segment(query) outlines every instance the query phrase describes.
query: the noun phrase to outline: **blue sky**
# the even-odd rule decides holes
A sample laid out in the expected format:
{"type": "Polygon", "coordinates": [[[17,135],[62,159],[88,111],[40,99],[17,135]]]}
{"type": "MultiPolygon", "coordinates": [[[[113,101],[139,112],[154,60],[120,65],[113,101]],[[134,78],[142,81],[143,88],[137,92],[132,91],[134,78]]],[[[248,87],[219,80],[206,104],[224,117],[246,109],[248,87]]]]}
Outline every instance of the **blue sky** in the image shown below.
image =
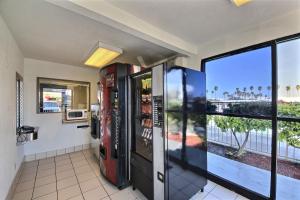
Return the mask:
{"type": "MultiPolygon", "coordinates": [[[[264,48],[239,54],[211,61],[206,63],[206,75],[208,94],[208,98],[215,97],[215,93],[212,97],[211,91],[216,85],[218,88],[217,97],[222,97],[224,90],[231,93],[235,91],[238,86],[242,90],[245,86],[249,92],[249,86],[253,85],[256,93],[258,86],[263,86],[263,94],[269,94],[266,87],[271,85],[271,48],[269,47],[264,48]]],[[[297,39],[286,42],[280,43],[277,46],[278,77],[279,90],[278,93],[279,99],[282,97],[300,97],[300,92],[296,90],[296,85],[300,85],[300,39],[297,39]],[[291,86],[291,91],[287,94],[286,86],[291,86]]]]}
{"type": "Polygon", "coordinates": [[[300,39],[296,39],[298,40],[292,40],[288,42],[281,43],[277,45],[277,50],[278,60],[277,58],[278,66],[278,82],[280,86],[279,91],[279,95],[278,93],[279,98],[284,96],[295,97],[300,95],[297,91],[295,87],[296,85],[300,85],[300,39]],[[287,85],[291,86],[291,90],[288,95],[286,91],[286,86],[289,86],[287,85]]]}
{"type": "Polygon", "coordinates": [[[226,92],[233,93],[236,91],[236,88],[240,88],[241,92],[245,86],[249,92],[250,90],[250,86],[254,86],[254,92],[258,92],[258,86],[263,86],[263,94],[268,94],[267,87],[271,85],[271,48],[269,47],[264,48],[239,54],[211,61],[206,63],[206,79],[208,94],[207,93],[208,98],[215,97],[215,94],[212,96],[211,92],[215,86],[218,86],[217,97],[223,97],[223,92],[228,91],[226,92]]]}

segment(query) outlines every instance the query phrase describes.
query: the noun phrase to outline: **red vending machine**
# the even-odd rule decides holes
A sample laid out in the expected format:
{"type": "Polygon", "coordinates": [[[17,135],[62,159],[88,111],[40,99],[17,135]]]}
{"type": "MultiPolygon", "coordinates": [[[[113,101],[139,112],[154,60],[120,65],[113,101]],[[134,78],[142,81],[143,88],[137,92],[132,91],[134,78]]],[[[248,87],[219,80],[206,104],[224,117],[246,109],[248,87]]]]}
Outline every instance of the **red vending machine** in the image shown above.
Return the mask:
{"type": "Polygon", "coordinates": [[[128,186],[129,174],[128,142],[127,131],[127,75],[140,71],[139,67],[127,64],[115,63],[105,67],[100,70],[100,136],[100,171],[109,181],[121,189],[122,188],[128,186]]]}

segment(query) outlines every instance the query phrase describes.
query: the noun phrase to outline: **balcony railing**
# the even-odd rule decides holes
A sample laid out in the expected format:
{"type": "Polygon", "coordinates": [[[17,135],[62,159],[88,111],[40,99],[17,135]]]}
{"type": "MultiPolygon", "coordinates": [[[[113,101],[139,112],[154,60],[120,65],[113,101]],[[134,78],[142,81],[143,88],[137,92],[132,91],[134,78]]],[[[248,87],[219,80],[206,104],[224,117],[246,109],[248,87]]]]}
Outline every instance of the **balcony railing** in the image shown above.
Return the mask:
{"type": "MultiPolygon", "coordinates": [[[[262,131],[258,132],[254,131],[250,132],[249,138],[246,144],[245,150],[255,153],[264,155],[271,156],[272,131],[270,129],[264,132],[262,131]]],[[[214,143],[235,148],[238,146],[235,140],[233,135],[229,132],[222,132],[222,130],[216,126],[214,122],[210,121],[207,126],[207,133],[208,141],[214,143]]],[[[300,163],[300,149],[289,145],[284,141],[277,141],[278,149],[278,155],[280,159],[288,160],[300,163]]],[[[245,133],[239,133],[237,134],[239,142],[245,141],[245,133]]]]}

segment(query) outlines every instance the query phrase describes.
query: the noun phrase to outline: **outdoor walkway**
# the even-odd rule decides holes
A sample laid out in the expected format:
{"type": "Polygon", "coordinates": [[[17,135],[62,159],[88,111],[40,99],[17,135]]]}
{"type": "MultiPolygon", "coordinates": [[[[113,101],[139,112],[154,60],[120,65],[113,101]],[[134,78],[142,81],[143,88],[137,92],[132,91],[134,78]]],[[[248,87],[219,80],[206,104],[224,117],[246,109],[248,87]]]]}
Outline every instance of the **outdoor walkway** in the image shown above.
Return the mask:
{"type": "MultiPolygon", "coordinates": [[[[240,185],[267,196],[269,196],[270,180],[271,175],[270,171],[265,170],[232,160],[208,152],[208,171],[209,171],[224,178],[240,185]]],[[[277,178],[277,200],[300,200],[300,180],[294,179],[286,176],[278,175],[277,178]]]]}

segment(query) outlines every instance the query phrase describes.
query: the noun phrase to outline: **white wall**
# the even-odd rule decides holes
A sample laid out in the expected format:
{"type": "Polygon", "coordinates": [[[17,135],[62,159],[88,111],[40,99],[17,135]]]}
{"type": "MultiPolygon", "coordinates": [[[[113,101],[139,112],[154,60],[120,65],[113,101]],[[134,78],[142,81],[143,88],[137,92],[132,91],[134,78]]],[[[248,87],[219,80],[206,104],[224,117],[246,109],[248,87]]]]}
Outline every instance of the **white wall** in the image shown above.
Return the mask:
{"type": "Polygon", "coordinates": [[[23,68],[24,62],[23,56],[9,30],[1,16],[0,17],[0,199],[5,199],[8,192],[10,186],[22,162],[24,156],[23,151],[23,146],[16,146],[16,84],[16,71],[21,75],[23,74],[23,68]]]}
{"type": "Polygon", "coordinates": [[[36,109],[36,85],[37,77],[43,77],[61,79],[83,81],[91,82],[91,103],[95,103],[97,98],[97,93],[98,70],[96,69],[79,67],[67,65],[44,61],[29,59],[26,58],[24,62],[25,107],[25,124],[31,125],[39,127],[39,139],[25,145],[25,155],[30,155],[43,152],[47,152],[79,145],[88,144],[90,143],[90,129],[78,129],[76,124],[62,124],[62,113],[57,113],[37,114],[36,109]]]}
{"type": "Polygon", "coordinates": [[[294,34],[300,33],[300,9],[299,9],[292,12],[290,12],[282,16],[279,16],[268,21],[263,22],[255,26],[234,34],[225,35],[225,36],[221,38],[217,38],[213,41],[211,41],[199,47],[199,53],[198,57],[199,65],[200,66],[201,59],[216,55],[240,48],[245,47],[263,42],[294,34]]]}

